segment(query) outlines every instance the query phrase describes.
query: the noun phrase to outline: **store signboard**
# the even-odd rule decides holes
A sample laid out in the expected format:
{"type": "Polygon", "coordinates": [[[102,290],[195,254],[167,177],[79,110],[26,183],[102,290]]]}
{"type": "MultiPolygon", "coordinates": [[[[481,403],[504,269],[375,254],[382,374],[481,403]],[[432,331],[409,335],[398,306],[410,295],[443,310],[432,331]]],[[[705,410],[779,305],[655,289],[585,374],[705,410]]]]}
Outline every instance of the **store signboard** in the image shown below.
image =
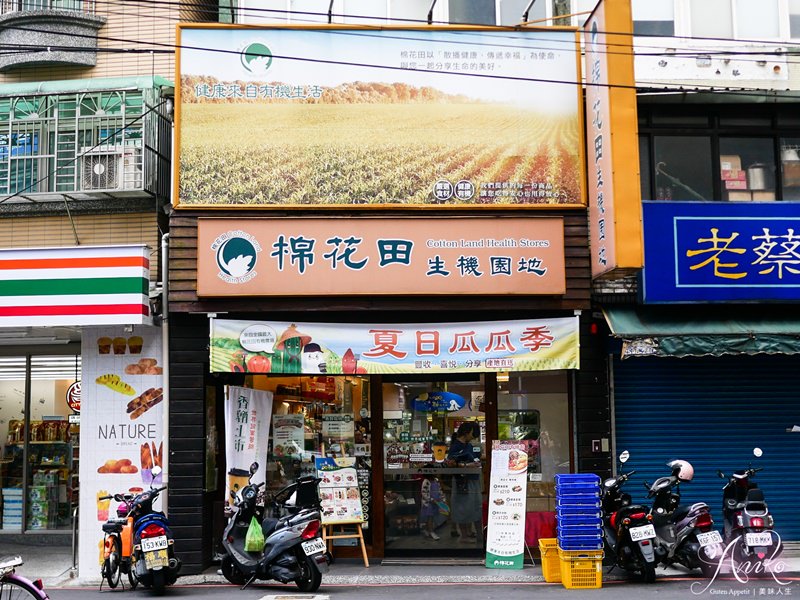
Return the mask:
{"type": "Polygon", "coordinates": [[[143,245],[124,246],[83,246],[56,248],[0,249],[0,327],[59,326],[92,326],[122,324],[142,325],[151,323],[149,296],[150,268],[148,247],[143,245]]]}
{"type": "Polygon", "coordinates": [[[584,26],[585,71],[586,75],[586,143],[592,277],[625,275],[642,267],[642,242],[636,97],[634,74],[632,17],[630,0],[600,0],[584,26]]]}
{"type": "Polygon", "coordinates": [[[566,292],[563,219],[556,217],[530,218],[493,218],[258,219],[236,220],[215,218],[198,220],[197,291],[199,296],[408,295],[558,295],[566,292]]]}
{"type": "Polygon", "coordinates": [[[522,569],[524,560],[526,501],[528,455],[524,442],[494,440],[492,446],[490,488],[489,492],[486,561],[486,568],[509,569],[522,569]]]}
{"type": "Polygon", "coordinates": [[[164,396],[163,365],[160,328],[139,325],[130,333],[119,327],[82,328],[82,370],[81,374],[79,491],[80,497],[79,574],[82,579],[92,578],[99,571],[99,546],[103,538],[101,524],[111,516],[116,516],[116,501],[97,499],[107,494],[137,492],[147,489],[151,484],[160,485],[167,481],[166,433],[164,429],[164,396]],[[154,477],[151,469],[160,466],[163,472],[154,477]]]}
{"type": "Polygon", "coordinates": [[[264,208],[357,206],[361,208],[416,205],[473,207],[584,205],[580,56],[577,32],[570,29],[432,28],[278,27],[205,26],[179,25],[177,68],[180,77],[176,115],[178,153],[175,196],[180,207],[249,205],[264,208]]]}
{"type": "Polygon", "coordinates": [[[645,303],[716,302],[747,302],[768,300],[797,301],[800,296],[800,204],[784,202],[728,203],[661,202],[643,203],[646,265],[642,279],[642,292],[645,303]]]}
{"type": "Polygon", "coordinates": [[[579,349],[578,316],[572,317],[483,322],[399,324],[300,323],[211,319],[210,372],[241,372],[295,374],[370,374],[475,373],[491,371],[528,371],[578,369],[579,349]]]}

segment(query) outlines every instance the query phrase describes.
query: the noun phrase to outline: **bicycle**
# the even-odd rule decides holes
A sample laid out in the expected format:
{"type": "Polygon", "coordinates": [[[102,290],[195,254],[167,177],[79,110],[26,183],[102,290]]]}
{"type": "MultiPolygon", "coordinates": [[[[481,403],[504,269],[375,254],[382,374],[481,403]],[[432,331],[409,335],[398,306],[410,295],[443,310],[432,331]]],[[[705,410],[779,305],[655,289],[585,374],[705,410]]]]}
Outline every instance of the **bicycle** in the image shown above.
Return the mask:
{"type": "MultiPolygon", "coordinates": [[[[103,561],[101,571],[101,589],[104,580],[113,589],[117,587],[120,581],[122,572],[127,575],[131,590],[136,588],[139,582],[132,564],[133,536],[133,517],[128,514],[130,503],[134,500],[134,495],[130,493],[118,493],[97,498],[101,500],[108,500],[113,499],[120,503],[116,508],[117,517],[108,519],[101,527],[104,533],[103,548],[103,561]]],[[[1,596],[0,600],[7,600],[1,596]]]]}
{"type": "Polygon", "coordinates": [[[0,599],[5,600],[49,600],[47,593],[44,591],[41,579],[32,581],[15,573],[15,568],[22,565],[24,560],[19,556],[7,556],[0,558],[0,599]]]}

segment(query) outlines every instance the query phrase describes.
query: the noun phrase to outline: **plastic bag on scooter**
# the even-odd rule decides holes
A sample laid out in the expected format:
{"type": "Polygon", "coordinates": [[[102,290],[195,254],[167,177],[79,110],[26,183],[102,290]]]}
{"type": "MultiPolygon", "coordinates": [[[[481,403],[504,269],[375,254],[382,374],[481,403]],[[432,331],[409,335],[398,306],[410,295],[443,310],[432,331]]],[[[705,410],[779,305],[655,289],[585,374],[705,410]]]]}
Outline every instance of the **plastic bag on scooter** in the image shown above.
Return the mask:
{"type": "Polygon", "coordinates": [[[245,551],[250,552],[260,552],[263,548],[265,540],[260,523],[253,517],[247,531],[245,541],[245,551]]]}

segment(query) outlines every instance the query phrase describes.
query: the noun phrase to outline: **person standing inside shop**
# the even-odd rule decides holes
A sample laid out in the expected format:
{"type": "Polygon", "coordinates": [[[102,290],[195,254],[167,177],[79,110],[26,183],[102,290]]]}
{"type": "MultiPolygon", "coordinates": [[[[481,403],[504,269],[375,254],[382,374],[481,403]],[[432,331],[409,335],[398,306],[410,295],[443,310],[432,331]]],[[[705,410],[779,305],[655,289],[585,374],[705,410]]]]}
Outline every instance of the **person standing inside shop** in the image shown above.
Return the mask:
{"type": "MultiPolygon", "coordinates": [[[[481,525],[482,517],[480,478],[478,472],[453,475],[451,502],[451,514],[453,526],[452,535],[476,539],[482,529],[481,525]]],[[[454,436],[448,451],[448,460],[453,461],[458,465],[478,470],[481,466],[479,453],[476,454],[471,440],[480,439],[480,430],[478,422],[463,422],[458,428],[454,436]]]]}

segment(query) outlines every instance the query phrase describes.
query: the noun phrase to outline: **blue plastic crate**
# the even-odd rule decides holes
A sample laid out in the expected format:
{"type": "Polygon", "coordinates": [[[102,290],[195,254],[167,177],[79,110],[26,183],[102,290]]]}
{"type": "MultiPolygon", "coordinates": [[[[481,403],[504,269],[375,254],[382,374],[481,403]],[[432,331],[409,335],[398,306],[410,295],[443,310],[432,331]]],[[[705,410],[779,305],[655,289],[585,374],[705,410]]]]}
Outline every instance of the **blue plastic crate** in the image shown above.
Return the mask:
{"type": "Polygon", "coordinates": [[[603,541],[601,537],[597,536],[567,536],[557,535],[558,547],[563,550],[599,550],[603,549],[603,541]]]}
{"type": "Polygon", "coordinates": [[[599,525],[573,525],[563,526],[557,523],[557,534],[566,538],[570,538],[576,536],[582,537],[583,536],[592,536],[596,537],[603,534],[599,525]]]}
{"type": "Polygon", "coordinates": [[[591,483],[596,485],[600,485],[600,477],[595,474],[555,474],[555,481],[557,485],[565,483],[591,483]]]}
{"type": "Polygon", "coordinates": [[[584,515],[574,516],[565,516],[557,515],[557,524],[561,527],[586,526],[597,528],[602,528],[602,519],[598,516],[588,516],[584,515]]]}
{"type": "Polygon", "coordinates": [[[599,510],[601,506],[600,499],[592,497],[572,496],[564,496],[556,498],[556,509],[571,508],[585,510],[599,510]]]}
{"type": "Polygon", "coordinates": [[[557,516],[563,518],[573,518],[577,517],[586,518],[596,518],[600,519],[602,515],[602,510],[593,504],[588,506],[584,506],[562,505],[557,508],[557,516]]]}
{"type": "Polygon", "coordinates": [[[564,483],[556,485],[555,489],[557,497],[567,495],[575,495],[600,496],[600,489],[599,485],[588,483],[564,483]]]}

